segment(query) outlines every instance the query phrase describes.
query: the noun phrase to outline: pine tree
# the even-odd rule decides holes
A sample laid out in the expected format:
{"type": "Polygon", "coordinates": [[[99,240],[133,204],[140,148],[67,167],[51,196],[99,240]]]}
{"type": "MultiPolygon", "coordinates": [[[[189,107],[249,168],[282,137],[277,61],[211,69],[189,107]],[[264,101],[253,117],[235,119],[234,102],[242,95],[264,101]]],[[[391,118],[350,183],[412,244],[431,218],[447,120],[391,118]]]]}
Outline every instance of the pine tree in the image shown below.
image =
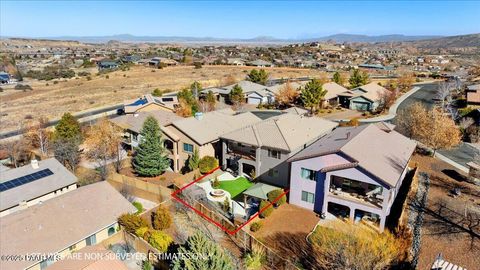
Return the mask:
{"type": "Polygon", "coordinates": [[[243,90],[238,84],[234,86],[230,92],[229,97],[230,100],[235,107],[237,107],[244,103],[245,100],[243,90]]]}
{"type": "Polygon", "coordinates": [[[252,82],[260,84],[265,85],[268,79],[268,73],[263,69],[258,70],[254,69],[247,75],[247,80],[252,82]]]}
{"type": "Polygon", "coordinates": [[[350,78],[349,79],[350,88],[354,88],[367,84],[369,80],[369,77],[367,73],[366,72],[362,72],[362,74],[358,69],[354,69],[352,74],[350,78]]]}
{"type": "Polygon", "coordinates": [[[72,139],[77,140],[81,139],[82,135],[81,132],[81,128],[79,123],[75,117],[69,113],[64,113],[62,117],[59,121],[55,127],[54,138],[57,140],[64,139],[68,140],[72,139]]]}
{"type": "Polygon", "coordinates": [[[311,113],[314,113],[316,108],[318,108],[321,104],[323,97],[326,95],[327,91],[322,88],[322,85],[320,81],[316,79],[313,79],[309,82],[308,82],[302,90],[301,94],[301,98],[303,103],[305,107],[307,107],[311,108],[311,113]]]}
{"type": "Polygon", "coordinates": [[[345,81],[345,80],[339,72],[338,71],[334,73],[333,78],[333,82],[338,83],[336,84],[343,85],[345,81]]]}
{"type": "Polygon", "coordinates": [[[133,159],[133,168],[138,175],[151,177],[160,175],[169,167],[169,161],[165,153],[166,151],[163,145],[162,135],[159,124],[155,118],[149,116],[144,123],[141,132],[141,139],[139,144],[135,151],[135,155],[133,159]]]}
{"type": "Polygon", "coordinates": [[[178,249],[178,253],[184,254],[186,256],[177,256],[172,262],[171,269],[176,270],[232,270],[236,268],[230,255],[223,248],[213,241],[209,239],[206,235],[200,232],[197,232],[188,239],[186,243],[178,249]],[[200,255],[206,257],[196,260],[190,259],[200,255]]]}
{"type": "Polygon", "coordinates": [[[195,148],[193,154],[191,155],[190,156],[188,160],[188,167],[190,171],[192,171],[198,168],[199,166],[200,159],[199,154],[198,148],[195,148]]]}

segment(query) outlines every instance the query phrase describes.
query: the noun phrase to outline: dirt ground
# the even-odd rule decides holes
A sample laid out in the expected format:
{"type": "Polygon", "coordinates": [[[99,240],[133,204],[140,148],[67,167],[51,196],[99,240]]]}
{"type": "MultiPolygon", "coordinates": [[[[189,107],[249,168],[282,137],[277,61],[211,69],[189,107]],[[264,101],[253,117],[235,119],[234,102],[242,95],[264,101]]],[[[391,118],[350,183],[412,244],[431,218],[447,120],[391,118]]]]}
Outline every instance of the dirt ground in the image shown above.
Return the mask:
{"type": "Polygon", "coordinates": [[[419,171],[429,173],[431,181],[428,197],[428,204],[425,213],[425,217],[424,224],[422,228],[422,246],[421,248],[418,269],[430,269],[431,265],[439,253],[442,253],[444,259],[453,263],[469,269],[479,269],[480,261],[480,187],[469,183],[465,182],[465,175],[460,173],[447,163],[427,156],[415,155],[411,160],[419,166],[419,171]],[[457,197],[452,197],[452,190],[458,187],[461,191],[461,195],[457,197]]]}
{"type": "MultiPolygon", "coordinates": [[[[91,81],[84,77],[66,80],[59,80],[58,83],[25,79],[23,83],[31,86],[34,90],[30,91],[15,90],[4,87],[4,91],[0,93],[0,108],[2,120],[2,131],[17,129],[25,119],[31,117],[35,118],[43,116],[51,119],[59,117],[65,112],[77,112],[98,107],[121,103],[125,100],[135,98],[144,94],[150,93],[157,88],[164,91],[178,90],[188,86],[195,81],[199,81],[204,87],[224,85],[233,79],[237,81],[244,79],[247,73],[253,67],[221,66],[205,66],[200,69],[196,69],[192,66],[183,66],[169,67],[162,69],[154,69],[143,66],[135,66],[127,71],[117,71],[101,75],[91,74],[91,81]]],[[[308,76],[319,77],[323,74],[319,70],[292,68],[265,68],[269,73],[271,78],[303,77],[308,76]]]]}

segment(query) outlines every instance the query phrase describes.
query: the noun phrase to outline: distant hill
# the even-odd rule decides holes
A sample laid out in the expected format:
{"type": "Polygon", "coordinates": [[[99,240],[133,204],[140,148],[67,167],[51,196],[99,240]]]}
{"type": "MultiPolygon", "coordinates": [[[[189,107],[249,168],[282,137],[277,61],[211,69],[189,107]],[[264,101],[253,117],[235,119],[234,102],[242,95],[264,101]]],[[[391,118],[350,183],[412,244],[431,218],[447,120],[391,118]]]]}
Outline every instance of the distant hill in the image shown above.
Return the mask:
{"type": "Polygon", "coordinates": [[[418,42],[426,47],[431,45],[436,46],[461,46],[463,43],[466,46],[478,46],[479,42],[479,34],[475,34],[456,36],[448,36],[450,37],[428,35],[414,36],[401,35],[397,34],[372,36],[367,35],[345,34],[337,34],[323,37],[313,38],[283,39],[267,36],[263,36],[252,38],[241,39],[229,38],[201,37],[167,36],[138,36],[127,34],[118,34],[120,35],[98,36],[69,36],[47,37],[40,37],[36,39],[61,40],[66,40],[77,41],[87,43],[105,43],[112,40],[123,42],[144,42],[167,43],[201,43],[205,44],[224,43],[238,43],[279,44],[292,43],[332,41],[341,43],[346,42],[371,43],[396,42],[418,42]]]}
{"type": "Polygon", "coordinates": [[[417,47],[424,48],[450,48],[457,47],[455,48],[468,47],[475,47],[480,48],[480,33],[476,34],[453,36],[439,38],[423,40],[410,42],[417,47]]]}

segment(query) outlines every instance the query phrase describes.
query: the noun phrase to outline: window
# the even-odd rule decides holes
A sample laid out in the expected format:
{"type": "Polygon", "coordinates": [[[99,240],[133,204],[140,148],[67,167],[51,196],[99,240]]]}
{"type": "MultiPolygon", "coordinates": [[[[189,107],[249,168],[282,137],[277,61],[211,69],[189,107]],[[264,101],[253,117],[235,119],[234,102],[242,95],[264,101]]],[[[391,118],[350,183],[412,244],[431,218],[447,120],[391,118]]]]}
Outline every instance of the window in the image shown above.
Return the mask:
{"type": "Polygon", "coordinates": [[[279,175],[278,170],[274,169],[269,169],[268,172],[268,176],[271,177],[277,177],[279,175]]]}
{"type": "Polygon", "coordinates": [[[109,228],[108,231],[108,236],[110,236],[114,234],[115,232],[115,227],[113,226],[109,228]]]}
{"type": "Polygon", "coordinates": [[[301,177],[304,179],[315,181],[315,171],[309,169],[303,168],[301,168],[301,177]]]}
{"type": "Polygon", "coordinates": [[[69,251],[74,251],[76,248],[76,244],[73,245],[69,247],[69,251]]]}
{"type": "Polygon", "coordinates": [[[86,238],[86,244],[87,246],[91,246],[96,244],[96,235],[94,234],[95,235],[91,235],[91,236],[86,238]]]}
{"type": "Polygon", "coordinates": [[[268,152],[268,156],[274,158],[279,159],[281,158],[281,154],[280,151],[272,150],[269,149],[268,152]]]}
{"type": "Polygon", "coordinates": [[[132,133],[132,140],[134,141],[138,141],[138,134],[134,133],[133,135],[132,133]]]}
{"type": "Polygon", "coordinates": [[[193,153],[194,149],[193,150],[193,145],[191,144],[184,143],[183,146],[183,150],[186,152],[193,153]]]}
{"type": "Polygon", "coordinates": [[[314,194],[309,192],[303,191],[302,192],[302,196],[301,200],[309,203],[314,203],[314,194]]]}

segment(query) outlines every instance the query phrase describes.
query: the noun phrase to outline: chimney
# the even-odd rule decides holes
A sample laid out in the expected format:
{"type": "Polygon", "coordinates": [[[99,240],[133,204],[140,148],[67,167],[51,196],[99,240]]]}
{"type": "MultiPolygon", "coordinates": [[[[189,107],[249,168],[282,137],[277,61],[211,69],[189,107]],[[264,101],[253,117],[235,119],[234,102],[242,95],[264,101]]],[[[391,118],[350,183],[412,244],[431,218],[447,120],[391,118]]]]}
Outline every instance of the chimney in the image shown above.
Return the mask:
{"type": "Polygon", "coordinates": [[[31,165],[33,169],[38,169],[39,167],[39,165],[38,160],[34,159],[31,160],[31,165]]]}
{"type": "Polygon", "coordinates": [[[196,118],[194,119],[201,120],[203,119],[203,113],[201,112],[196,112],[194,117],[196,118]]]}

